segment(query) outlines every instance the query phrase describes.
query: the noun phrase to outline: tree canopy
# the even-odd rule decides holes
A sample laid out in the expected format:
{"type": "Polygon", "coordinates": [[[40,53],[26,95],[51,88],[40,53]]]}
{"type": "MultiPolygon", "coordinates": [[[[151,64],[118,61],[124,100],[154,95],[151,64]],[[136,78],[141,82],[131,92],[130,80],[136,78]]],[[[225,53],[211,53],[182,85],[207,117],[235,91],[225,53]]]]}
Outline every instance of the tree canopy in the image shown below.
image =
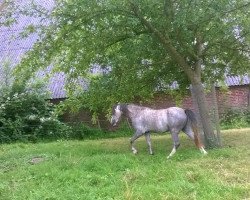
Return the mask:
{"type": "Polygon", "coordinates": [[[205,119],[208,114],[206,106],[203,106],[204,92],[201,87],[202,83],[212,80],[222,79],[226,74],[242,74],[249,71],[250,11],[250,4],[249,0],[216,1],[212,0],[164,0],[160,1],[144,0],[126,0],[122,1],[112,0],[58,0],[49,16],[52,23],[44,29],[41,39],[21,62],[18,68],[20,72],[27,75],[39,68],[43,68],[52,64],[57,71],[63,71],[73,78],[83,77],[89,79],[89,90],[82,93],[81,103],[86,105],[94,112],[100,111],[103,107],[107,107],[117,101],[129,101],[136,97],[149,98],[157,89],[168,90],[173,81],[177,81],[181,92],[191,83],[195,89],[200,111],[205,119]],[[97,65],[110,72],[103,74],[90,75],[90,69],[97,65]]]}
{"type": "Polygon", "coordinates": [[[38,67],[41,68],[53,64],[56,70],[63,71],[75,78],[81,76],[93,80],[93,86],[100,88],[100,92],[92,92],[98,96],[102,94],[110,98],[110,103],[116,101],[127,101],[136,96],[147,96],[153,92],[158,85],[162,89],[177,80],[180,87],[185,88],[191,81],[191,76],[200,75],[204,83],[208,79],[221,79],[225,73],[245,73],[249,68],[249,11],[250,3],[246,1],[191,1],[187,0],[181,1],[166,0],[162,1],[117,1],[111,0],[101,1],[66,0],[57,2],[54,9],[50,14],[52,25],[46,28],[42,38],[27,55],[20,65],[20,69],[35,71],[38,67]],[[89,76],[90,69],[95,63],[104,68],[108,68],[111,72],[103,76],[89,76]],[[197,67],[197,63],[201,63],[201,67],[197,67]]]}

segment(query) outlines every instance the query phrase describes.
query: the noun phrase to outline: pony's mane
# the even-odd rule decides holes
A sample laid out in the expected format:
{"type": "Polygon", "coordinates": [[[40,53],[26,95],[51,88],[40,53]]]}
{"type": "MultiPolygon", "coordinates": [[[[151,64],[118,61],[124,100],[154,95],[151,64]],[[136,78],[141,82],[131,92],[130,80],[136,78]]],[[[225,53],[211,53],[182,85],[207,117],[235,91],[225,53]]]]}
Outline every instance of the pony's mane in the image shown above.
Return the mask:
{"type": "Polygon", "coordinates": [[[127,109],[126,116],[131,116],[129,117],[136,116],[145,110],[150,110],[152,109],[144,106],[140,106],[135,104],[127,104],[127,109]]]}
{"type": "Polygon", "coordinates": [[[140,106],[135,104],[127,104],[127,106],[128,106],[134,110],[139,110],[142,111],[140,110],[151,109],[149,108],[144,106],[140,106]]]}
{"type": "Polygon", "coordinates": [[[114,113],[114,109],[119,105],[121,111],[123,112],[124,116],[129,117],[132,115],[130,114],[135,115],[139,113],[144,110],[148,109],[152,109],[144,106],[140,106],[135,104],[121,103],[120,103],[113,106],[113,111],[114,113]]]}

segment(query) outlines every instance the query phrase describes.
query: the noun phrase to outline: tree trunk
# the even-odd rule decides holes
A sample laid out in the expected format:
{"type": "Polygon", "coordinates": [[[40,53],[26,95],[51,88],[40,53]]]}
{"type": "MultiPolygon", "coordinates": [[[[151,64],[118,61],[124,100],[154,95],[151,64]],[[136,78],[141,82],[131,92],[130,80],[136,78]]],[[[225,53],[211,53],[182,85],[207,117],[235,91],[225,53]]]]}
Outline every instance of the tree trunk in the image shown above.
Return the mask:
{"type": "Polygon", "coordinates": [[[218,106],[216,91],[215,85],[212,81],[211,86],[211,92],[213,104],[213,108],[214,124],[216,129],[216,133],[218,146],[222,146],[221,138],[220,125],[219,113],[218,106]]]}
{"type": "Polygon", "coordinates": [[[197,119],[198,127],[200,131],[200,135],[203,142],[204,143],[205,143],[204,136],[203,125],[202,127],[201,119],[198,106],[197,102],[192,86],[190,86],[190,90],[193,104],[194,111],[197,117],[197,119]]]}
{"type": "MultiPolygon", "coordinates": [[[[250,112],[250,84],[249,82],[248,89],[248,109],[250,112]]],[[[248,78],[250,81],[250,74],[248,74],[248,78]]]]}
{"type": "Polygon", "coordinates": [[[217,147],[218,146],[215,134],[214,133],[211,120],[209,115],[209,111],[207,101],[206,101],[204,89],[202,84],[203,83],[192,80],[192,87],[194,94],[194,98],[195,96],[198,107],[202,125],[204,133],[205,145],[209,148],[217,147]]]}
{"type": "Polygon", "coordinates": [[[250,85],[249,83],[248,96],[248,109],[250,112],[250,85]]]}

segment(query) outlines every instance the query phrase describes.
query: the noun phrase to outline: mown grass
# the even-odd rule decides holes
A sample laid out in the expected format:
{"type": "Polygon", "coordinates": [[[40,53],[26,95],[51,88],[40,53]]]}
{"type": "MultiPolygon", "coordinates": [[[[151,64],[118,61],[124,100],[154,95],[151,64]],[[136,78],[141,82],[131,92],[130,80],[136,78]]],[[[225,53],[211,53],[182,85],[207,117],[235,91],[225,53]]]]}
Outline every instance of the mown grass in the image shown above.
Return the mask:
{"type": "Polygon", "coordinates": [[[207,156],[202,156],[186,136],[181,136],[181,146],[173,158],[167,161],[166,156],[170,152],[172,144],[169,135],[157,136],[152,137],[155,156],[148,155],[147,148],[143,137],[137,143],[139,154],[135,156],[131,153],[128,138],[76,141],[62,141],[32,144],[25,144],[21,143],[0,145],[0,199],[6,200],[25,199],[53,199],[57,200],[80,199],[87,200],[110,199],[125,200],[132,199],[155,200],[168,199],[196,199],[213,200],[223,199],[230,200],[250,198],[250,128],[240,130],[231,130],[223,132],[224,147],[220,149],[212,149],[207,156]]]}

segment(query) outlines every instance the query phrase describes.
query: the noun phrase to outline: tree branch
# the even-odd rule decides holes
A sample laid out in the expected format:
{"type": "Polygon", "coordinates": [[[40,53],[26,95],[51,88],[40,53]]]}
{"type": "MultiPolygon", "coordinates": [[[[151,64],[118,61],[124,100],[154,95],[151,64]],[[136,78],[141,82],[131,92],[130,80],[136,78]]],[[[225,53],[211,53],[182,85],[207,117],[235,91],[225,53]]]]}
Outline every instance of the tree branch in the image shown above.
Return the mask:
{"type": "MultiPolygon", "coordinates": [[[[244,4],[238,7],[234,8],[233,9],[222,12],[221,13],[220,18],[224,17],[225,15],[231,13],[235,11],[240,10],[246,7],[250,6],[250,2],[245,4],[244,4]]],[[[202,24],[208,22],[210,22],[214,17],[215,19],[216,15],[210,15],[209,17],[200,22],[202,24]]]]}
{"type": "Polygon", "coordinates": [[[150,63],[146,65],[151,66],[159,65],[167,63],[167,61],[165,60],[161,60],[163,61],[153,62],[150,64],[150,63]]]}
{"type": "Polygon", "coordinates": [[[196,36],[196,46],[197,60],[195,66],[195,70],[198,75],[201,76],[201,68],[202,62],[203,46],[203,40],[201,35],[199,34],[201,33],[197,33],[196,36]]]}
{"type": "Polygon", "coordinates": [[[144,30],[145,31],[135,32],[135,35],[131,35],[127,34],[121,36],[116,40],[106,46],[108,48],[112,46],[113,45],[126,40],[134,37],[135,36],[139,36],[143,34],[148,33],[148,32],[144,30]]]}
{"type": "Polygon", "coordinates": [[[4,8],[5,8],[7,3],[5,2],[7,1],[3,1],[0,5],[0,12],[2,12],[4,8]]]}
{"type": "Polygon", "coordinates": [[[172,59],[174,59],[185,72],[190,79],[192,79],[194,74],[191,68],[187,62],[185,60],[179,53],[176,49],[171,43],[171,41],[167,33],[165,36],[156,28],[147,20],[144,18],[140,12],[139,8],[132,2],[130,2],[130,5],[132,10],[134,14],[148,30],[154,34],[158,39],[166,50],[170,55],[172,59]]]}
{"type": "Polygon", "coordinates": [[[173,4],[172,0],[165,0],[164,3],[164,13],[168,21],[172,21],[172,20],[174,17],[174,11],[173,4]]]}

